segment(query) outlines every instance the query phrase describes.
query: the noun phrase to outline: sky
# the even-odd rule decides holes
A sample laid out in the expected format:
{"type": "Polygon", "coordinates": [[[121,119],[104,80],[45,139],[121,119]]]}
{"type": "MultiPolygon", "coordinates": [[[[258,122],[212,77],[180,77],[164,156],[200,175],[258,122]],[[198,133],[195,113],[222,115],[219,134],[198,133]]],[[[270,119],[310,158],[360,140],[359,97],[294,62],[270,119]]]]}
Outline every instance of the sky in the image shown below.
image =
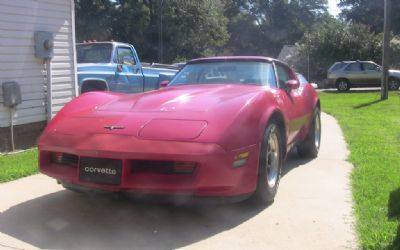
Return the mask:
{"type": "Polygon", "coordinates": [[[329,5],[328,6],[328,10],[333,16],[337,16],[338,15],[340,11],[337,6],[337,4],[341,1],[337,0],[328,0],[329,5]]]}

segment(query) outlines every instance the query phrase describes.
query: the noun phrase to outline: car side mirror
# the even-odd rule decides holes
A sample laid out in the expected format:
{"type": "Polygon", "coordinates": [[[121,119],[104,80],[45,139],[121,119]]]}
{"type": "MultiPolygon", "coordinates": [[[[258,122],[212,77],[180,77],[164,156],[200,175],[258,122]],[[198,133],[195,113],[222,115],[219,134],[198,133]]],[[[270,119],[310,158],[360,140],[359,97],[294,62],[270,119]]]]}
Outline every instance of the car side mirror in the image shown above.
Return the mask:
{"type": "Polygon", "coordinates": [[[167,87],[170,82],[169,80],[163,80],[160,84],[160,88],[162,88],[167,87]]]}
{"type": "Polygon", "coordinates": [[[285,84],[289,92],[292,90],[297,89],[298,89],[300,85],[298,80],[288,80],[285,84]]]}

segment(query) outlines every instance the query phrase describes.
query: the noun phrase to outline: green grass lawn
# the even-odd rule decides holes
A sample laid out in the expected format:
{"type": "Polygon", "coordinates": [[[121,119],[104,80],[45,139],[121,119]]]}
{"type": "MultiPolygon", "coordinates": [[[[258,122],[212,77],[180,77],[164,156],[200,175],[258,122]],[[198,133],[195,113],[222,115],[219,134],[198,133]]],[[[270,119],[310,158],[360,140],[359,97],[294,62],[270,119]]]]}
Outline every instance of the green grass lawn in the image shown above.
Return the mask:
{"type": "Polygon", "coordinates": [[[390,93],[389,100],[380,102],[380,93],[375,92],[371,93],[320,93],[322,110],[336,117],[344,133],[346,141],[351,152],[348,160],[355,166],[352,175],[352,186],[353,198],[355,203],[354,208],[356,219],[356,230],[358,234],[359,244],[362,249],[400,249],[400,118],[400,95],[396,92],[390,93]]]}
{"type": "Polygon", "coordinates": [[[37,149],[32,149],[19,153],[3,155],[0,155],[0,183],[17,179],[22,177],[31,175],[37,173],[38,171],[37,149]]]}

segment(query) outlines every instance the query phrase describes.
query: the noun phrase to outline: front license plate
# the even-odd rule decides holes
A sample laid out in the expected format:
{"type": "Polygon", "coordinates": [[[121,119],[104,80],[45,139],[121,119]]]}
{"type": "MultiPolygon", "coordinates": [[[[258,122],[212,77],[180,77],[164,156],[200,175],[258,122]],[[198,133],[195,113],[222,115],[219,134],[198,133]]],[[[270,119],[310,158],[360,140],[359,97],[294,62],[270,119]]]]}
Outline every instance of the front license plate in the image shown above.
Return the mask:
{"type": "Polygon", "coordinates": [[[106,159],[99,158],[81,157],[80,160],[80,180],[83,181],[92,183],[101,184],[119,185],[121,182],[122,164],[122,160],[106,159]]]}

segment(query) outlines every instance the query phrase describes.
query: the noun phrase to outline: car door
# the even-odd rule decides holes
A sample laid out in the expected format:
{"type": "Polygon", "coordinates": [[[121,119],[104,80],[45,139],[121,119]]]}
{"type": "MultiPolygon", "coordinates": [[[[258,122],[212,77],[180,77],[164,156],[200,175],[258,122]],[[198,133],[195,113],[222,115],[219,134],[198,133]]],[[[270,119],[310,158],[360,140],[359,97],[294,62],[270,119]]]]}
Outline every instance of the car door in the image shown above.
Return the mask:
{"type": "Polygon", "coordinates": [[[373,63],[367,62],[361,64],[365,75],[365,84],[370,85],[379,85],[381,82],[381,76],[382,76],[379,65],[373,63]]]}
{"type": "Polygon", "coordinates": [[[144,82],[143,75],[140,64],[138,64],[138,60],[135,58],[133,50],[128,46],[117,46],[114,57],[114,62],[117,64],[115,76],[115,82],[110,88],[112,91],[130,93],[135,93],[143,91],[143,86],[144,82]]]}
{"type": "Polygon", "coordinates": [[[288,66],[279,63],[275,63],[276,74],[278,81],[278,91],[275,97],[277,101],[287,120],[288,128],[288,144],[292,143],[300,131],[302,127],[306,126],[307,122],[306,105],[301,95],[302,89],[296,89],[289,91],[286,86],[286,82],[289,80],[298,80],[294,72],[290,70],[288,66]]]}
{"type": "Polygon", "coordinates": [[[345,67],[343,72],[345,77],[346,78],[350,80],[351,84],[352,84],[356,85],[365,83],[367,77],[366,76],[361,67],[361,63],[359,62],[355,62],[349,64],[345,67]]]}

